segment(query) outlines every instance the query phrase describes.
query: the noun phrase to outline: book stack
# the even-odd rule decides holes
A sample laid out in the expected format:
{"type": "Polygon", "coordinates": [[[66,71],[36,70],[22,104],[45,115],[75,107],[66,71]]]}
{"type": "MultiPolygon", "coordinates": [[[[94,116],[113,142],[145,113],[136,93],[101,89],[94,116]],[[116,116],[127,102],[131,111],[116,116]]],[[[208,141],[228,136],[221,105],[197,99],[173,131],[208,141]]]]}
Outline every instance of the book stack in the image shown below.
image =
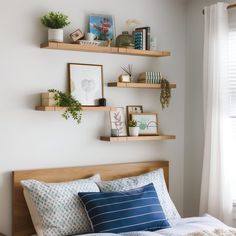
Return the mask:
{"type": "Polygon", "coordinates": [[[135,49],[142,50],[150,50],[150,27],[142,27],[140,28],[136,28],[134,32],[135,49]]]}
{"type": "Polygon", "coordinates": [[[161,79],[162,79],[162,74],[159,72],[144,72],[140,74],[138,80],[139,83],[157,84],[159,84],[161,79]]]}

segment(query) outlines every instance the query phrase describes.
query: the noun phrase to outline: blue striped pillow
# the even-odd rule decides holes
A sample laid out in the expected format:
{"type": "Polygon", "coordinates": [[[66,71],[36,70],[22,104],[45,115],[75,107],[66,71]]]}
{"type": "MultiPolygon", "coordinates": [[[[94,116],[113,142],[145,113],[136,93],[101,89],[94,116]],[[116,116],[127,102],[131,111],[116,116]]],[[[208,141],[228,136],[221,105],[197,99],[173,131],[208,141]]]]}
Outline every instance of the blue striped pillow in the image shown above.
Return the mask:
{"type": "Polygon", "coordinates": [[[80,193],[78,194],[81,200],[84,205],[90,219],[95,233],[120,233],[134,231],[152,231],[170,227],[170,226],[164,214],[154,187],[152,183],[143,187],[127,191],[121,192],[80,193]]]}

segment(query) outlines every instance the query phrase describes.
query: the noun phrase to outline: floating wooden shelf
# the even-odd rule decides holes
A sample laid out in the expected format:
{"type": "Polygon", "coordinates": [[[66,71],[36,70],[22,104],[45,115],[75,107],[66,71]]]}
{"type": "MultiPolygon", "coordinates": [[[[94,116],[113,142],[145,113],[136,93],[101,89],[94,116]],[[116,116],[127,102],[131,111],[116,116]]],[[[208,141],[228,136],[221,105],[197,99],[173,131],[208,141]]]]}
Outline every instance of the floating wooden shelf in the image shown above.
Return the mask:
{"type": "Polygon", "coordinates": [[[45,42],[47,43],[43,43],[39,46],[42,48],[52,49],[59,50],[64,50],[79,51],[90,52],[103,53],[122,54],[139,56],[156,57],[164,57],[169,56],[172,54],[170,52],[166,51],[158,51],[140,50],[123,48],[113,47],[108,47],[92,46],[75,44],[65,43],[49,42],[45,42]]]}
{"type": "MultiPolygon", "coordinates": [[[[106,107],[99,106],[95,107],[89,106],[83,106],[82,109],[82,111],[111,111],[116,109],[113,107],[106,106],[106,107]]],[[[66,110],[66,107],[50,106],[36,106],[36,110],[41,111],[62,111],[62,112],[66,110]]]]}
{"type": "MultiPolygon", "coordinates": [[[[108,85],[108,87],[126,88],[135,88],[152,89],[161,89],[161,85],[159,84],[154,84],[138,83],[132,83],[116,82],[109,82],[108,85]]],[[[170,88],[176,88],[176,84],[170,84],[170,88]]]]}
{"type": "Polygon", "coordinates": [[[146,136],[130,137],[131,136],[124,137],[117,137],[101,136],[100,139],[101,141],[112,142],[121,142],[138,141],[155,141],[168,140],[172,140],[176,139],[176,136],[174,135],[163,135],[159,136],[146,136]]]}

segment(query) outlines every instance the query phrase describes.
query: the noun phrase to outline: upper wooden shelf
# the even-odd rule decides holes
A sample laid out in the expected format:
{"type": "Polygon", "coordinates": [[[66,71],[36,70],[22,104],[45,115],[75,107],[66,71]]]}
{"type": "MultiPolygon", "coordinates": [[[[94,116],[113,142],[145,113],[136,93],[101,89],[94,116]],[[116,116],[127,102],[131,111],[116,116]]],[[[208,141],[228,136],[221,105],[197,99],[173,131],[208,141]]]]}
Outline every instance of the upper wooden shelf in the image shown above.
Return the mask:
{"type": "Polygon", "coordinates": [[[172,140],[176,139],[176,136],[174,135],[162,135],[158,136],[141,136],[133,137],[129,136],[121,137],[117,137],[101,136],[100,139],[101,141],[112,142],[122,142],[139,141],[155,141],[168,140],[172,140]]]}
{"type": "MultiPolygon", "coordinates": [[[[161,89],[161,85],[159,84],[154,84],[138,83],[132,83],[116,82],[109,82],[108,85],[108,87],[126,88],[135,88],[152,89],[161,89]]],[[[176,88],[176,84],[170,84],[170,88],[176,88]]]]}
{"type": "Polygon", "coordinates": [[[164,57],[169,56],[172,54],[170,52],[166,51],[155,51],[130,49],[124,48],[112,47],[108,47],[92,46],[76,44],[64,43],[51,42],[41,43],[40,47],[43,48],[58,50],[62,50],[81,51],[87,52],[106,53],[118,54],[133,55],[138,56],[157,57],[164,57]]]}
{"type": "MultiPolygon", "coordinates": [[[[82,106],[82,111],[111,111],[116,109],[113,107],[105,106],[107,107],[99,106],[82,106]]],[[[62,112],[66,110],[66,107],[50,106],[36,106],[36,108],[35,109],[39,111],[60,111],[62,112]]]]}

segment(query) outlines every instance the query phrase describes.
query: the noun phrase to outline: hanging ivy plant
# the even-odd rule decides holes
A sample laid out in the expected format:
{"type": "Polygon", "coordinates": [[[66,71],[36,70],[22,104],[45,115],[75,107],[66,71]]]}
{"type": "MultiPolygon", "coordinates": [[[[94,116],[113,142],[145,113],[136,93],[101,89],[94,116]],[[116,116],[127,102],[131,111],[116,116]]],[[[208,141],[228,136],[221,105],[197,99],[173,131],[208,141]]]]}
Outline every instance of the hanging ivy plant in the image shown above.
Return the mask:
{"type": "Polygon", "coordinates": [[[72,118],[79,124],[81,123],[82,113],[82,106],[80,102],[73,98],[73,96],[69,94],[64,93],[58,90],[52,89],[51,89],[47,91],[54,93],[54,98],[57,104],[56,104],[57,106],[66,107],[66,109],[64,113],[62,115],[66,120],[70,118],[70,117],[72,118]]]}
{"type": "Polygon", "coordinates": [[[169,82],[167,79],[162,78],[160,81],[161,86],[160,101],[160,102],[162,106],[162,110],[163,110],[169,106],[171,95],[170,83],[169,82]]]}

